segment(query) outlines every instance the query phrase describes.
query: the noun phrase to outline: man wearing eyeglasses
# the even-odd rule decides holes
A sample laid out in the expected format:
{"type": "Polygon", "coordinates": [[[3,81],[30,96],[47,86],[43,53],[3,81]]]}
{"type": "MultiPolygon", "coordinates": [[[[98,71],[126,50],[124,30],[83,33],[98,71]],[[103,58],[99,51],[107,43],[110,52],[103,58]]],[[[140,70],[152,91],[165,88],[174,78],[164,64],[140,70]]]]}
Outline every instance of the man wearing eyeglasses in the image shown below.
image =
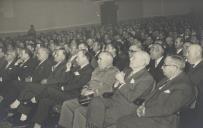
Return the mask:
{"type": "Polygon", "coordinates": [[[143,50],[142,49],[141,45],[137,45],[135,44],[130,46],[128,51],[129,57],[132,57],[135,52],[139,51],[143,50]]]}
{"type": "Polygon", "coordinates": [[[134,112],[138,106],[137,104],[142,104],[137,102],[144,102],[140,100],[144,100],[147,95],[153,90],[155,81],[148,71],[147,71],[145,67],[149,64],[150,58],[150,57],[147,52],[142,51],[138,51],[133,54],[130,58],[130,62],[129,66],[132,70],[131,71],[126,73],[120,72],[115,76],[116,80],[119,82],[120,86],[118,86],[114,93],[111,97],[105,97],[105,95],[102,97],[98,97],[94,98],[88,107],[87,116],[87,123],[88,127],[93,128],[103,128],[108,127],[115,124],[116,122],[119,118],[127,115],[134,112]]]}
{"type": "Polygon", "coordinates": [[[190,104],[194,101],[195,97],[195,90],[193,85],[188,76],[183,72],[185,67],[185,63],[183,58],[179,56],[175,55],[171,56],[167,56],[162,67],[163,72],[166,77],[166,78],[161,81],[157,84],[157,87],[142,105],[138,107],[137,112],[131,115],[122,118],[117,121],[117,128],[177,128],[179,115],[179,112],[184,109],[188,108],[190,104]]]}

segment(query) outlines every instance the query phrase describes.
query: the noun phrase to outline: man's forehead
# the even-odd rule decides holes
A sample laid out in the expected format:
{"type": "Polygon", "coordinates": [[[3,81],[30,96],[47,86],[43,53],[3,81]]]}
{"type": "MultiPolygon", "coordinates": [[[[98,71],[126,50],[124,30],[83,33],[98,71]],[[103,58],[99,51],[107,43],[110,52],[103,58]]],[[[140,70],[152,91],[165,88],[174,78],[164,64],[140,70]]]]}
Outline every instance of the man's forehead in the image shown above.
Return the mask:
{"type": "Polygon", "coordinates": [[[129,49],[135,50],[133,49],[137,49],[139,48],[135,45],[131,46],[130,47],[129,49]]]}
{"type": "Polygon", "coordinates": [[[82,50],[81,52],[80,50],[77,54],[77,58],[78,56],[82,56],[83,54],[82,50]]]}
{"type": "Polygon", "coordinates": [[[104,54],[102,52],[99,56],[99,58],[103,58],[104,56],[104,54]]]}
{"type": "Polygon", "coordinates": [[[142,58],[141,54],[140,54],[137,52],[135,52],[134,54],[133,52],[132,59],[135,59],[142,58]]]}

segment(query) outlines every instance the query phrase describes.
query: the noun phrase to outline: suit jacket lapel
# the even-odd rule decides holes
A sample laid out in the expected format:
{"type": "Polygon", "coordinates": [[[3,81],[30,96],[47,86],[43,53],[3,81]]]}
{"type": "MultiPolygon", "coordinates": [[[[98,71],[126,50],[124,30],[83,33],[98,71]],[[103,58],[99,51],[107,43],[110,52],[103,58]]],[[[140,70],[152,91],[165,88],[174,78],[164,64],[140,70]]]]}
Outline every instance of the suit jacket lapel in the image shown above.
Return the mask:
{"type": "Polygon", "coordinates": [[[65,64],[65,61],[61,62],[53,71],[54,74],[58,71],[61,67],[62,66],[65,64]]]}
{"type": "Polygon", "coordinates": [[[157,66],[156,69],[159,68],[161,68],[164,62],[165,58],[164,55],[161,60],[157,66]]]}
{"type": "Polygon", "coordinates": [[[17,60],[13,60],[7,68],[5,66],[5,70],[6,69],[12,68],[16,61],[17,60]]]}
{"type": "Polygon", "coordinates": [[[180,74],[171,80],[168,80],[168,81],[165,86],[162,86],[164,87],[159,90],[162,91],[167,89],[176,84],[172,84],[175,82],[181,78],[183,78],[181,77],[185,74],[183,73],[180,74]]]}
{"type": "Polygon", "coordinates": [[[196,70],[200,67],[203,66],[203,61],[202,61],[194,68],[192,67],[190,72],[194,72],[196,70]]]}
{"type": "Polygon", "coordinates": [[[133,74],[132,76],[128,77],[130,75],[129,73],[126,79],[128,83],[129,82],[133,79],[135,80],[143,74],[146,70],[145,68],[133,74]]]}

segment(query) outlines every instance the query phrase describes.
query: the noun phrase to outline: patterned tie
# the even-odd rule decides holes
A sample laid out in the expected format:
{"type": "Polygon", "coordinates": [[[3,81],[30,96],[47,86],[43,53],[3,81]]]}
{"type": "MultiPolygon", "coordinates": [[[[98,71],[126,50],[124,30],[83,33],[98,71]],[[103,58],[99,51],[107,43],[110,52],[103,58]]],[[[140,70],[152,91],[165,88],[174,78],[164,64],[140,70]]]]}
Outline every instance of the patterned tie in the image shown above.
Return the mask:
{"type": "Polygon", "coordinates": [[[168,79],[166,80],[159,85],[159,90],[160,90],[165,87],[170,79],[168,79]]]}

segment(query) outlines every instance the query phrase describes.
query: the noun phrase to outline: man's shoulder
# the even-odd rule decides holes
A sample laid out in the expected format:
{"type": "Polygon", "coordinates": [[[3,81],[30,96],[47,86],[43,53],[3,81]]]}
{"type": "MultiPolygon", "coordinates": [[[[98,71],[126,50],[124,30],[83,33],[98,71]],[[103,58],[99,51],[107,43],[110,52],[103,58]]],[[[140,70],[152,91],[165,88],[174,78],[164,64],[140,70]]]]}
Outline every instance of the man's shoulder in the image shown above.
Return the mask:
{"type": "Polygon", "coordinates": [[[145,71],[140,79],[142,81],[147,84],[151,85],[155,84],[155,80],[151,74],[147,71],[145,71]]]}
{"type": "Polygon", "coordinates": [[[78,70],[79,72],[84,73],[92,73],[94,69],[89,63],[88,65],[87,65],[83,68],[78,70]]]}
{"type": "Polygon", "coordinates": [[[188,75],[187,76],[184,72],[182,73],[178,76],[172,80],[171,84],[176,85],[177,89],[179,87],[183,87],[184,85],[184,89],[186,85],[186,87],[190,87],[194,85],[193,84],[190,79],[188,75]]]}
{"type": "Polygon", "coordinates": [[[89,64],[84,67],[85,70],[89,70],[93,71],[95,69],[90,65],[92,64],[89,64]]]}
{"type": "Polygon", "coordinates": [[[150,71],[145,70],[147,69],[143,69],[131,77],[138,79],[152,80],[154,80],[152,76],[149,72],[150,71]]]}
{"type": "Polygon", "coordinates": [[[104,70],[105,74],[109,76],[109,77],[113,76],[114,78],[114,76],[118,71],[119,73],[119,69],[113,66],[111,67],[110,67],[106,69],[105,68],[105,72],[104,70]]]}
{"type": "Polygon", "coordinates": [[[203,70],[203,60],[194,68],[203,70]]]}
{"type": "Polygon", "coordinates": [[[118,72],[120,70],[114,66],[113,66],[103,69],[98,68],[100,67],[95,68],[94,72],[101,72],[99,71],[108,72],[118,72]]]}
{"type": "Polygon", "coordinates": [[[106,70],[109,71],[113,71],[118,72],[119,70],[117,67],[113,66],[111,67],[110,67],[106,70]]]}

